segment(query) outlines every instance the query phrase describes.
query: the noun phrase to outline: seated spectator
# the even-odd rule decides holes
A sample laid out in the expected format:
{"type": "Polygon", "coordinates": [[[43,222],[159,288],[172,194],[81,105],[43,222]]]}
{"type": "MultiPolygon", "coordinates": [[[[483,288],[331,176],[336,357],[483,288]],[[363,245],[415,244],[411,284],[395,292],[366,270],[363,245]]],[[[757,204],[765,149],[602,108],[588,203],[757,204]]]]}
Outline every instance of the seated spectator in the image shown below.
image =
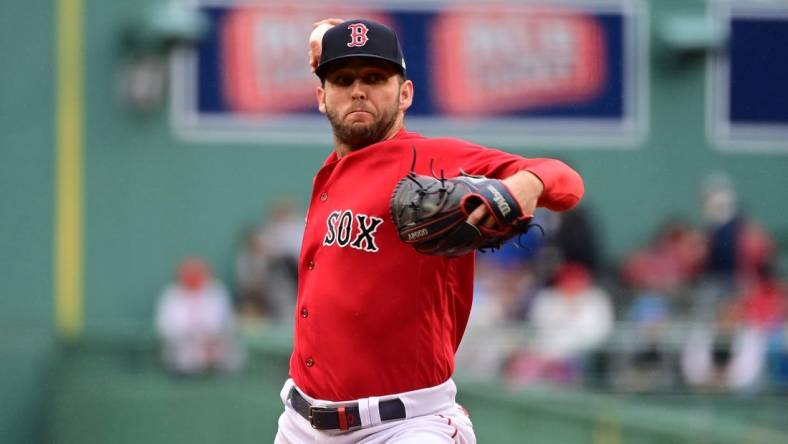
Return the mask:
{"type": "Polygon", "coordinates": [[[613,326],[613,310],[609,294],[594,283],[589,272],[583,265],[568,263],[561,267],[556,275],[554,285],[544,288],[536,294],[530,312],[530,322],[533,328],[533,344],[529,349],[517,355],[509,362],[505,370],[510,381],[519,384],[540,381],[563,383],[581,382],[584,360],[589,353],[599,348],[609,336],[613,326]]]}
{"type": "Polygon", "coordinates": [[[260,227],[258,233],[259,238],[268,260],[267,274],[268,278],[267,306],[269,315],[272,319],[291,321],[297,297],[297,280],[298,264],[304,228],[304,216],[298,212],[293,201],[287,198],[282,198],[274,203],[271,208],[268,217],[260,227]]]}
{"type": "Polygon", "coordinates": [[[271,310],[269,298],[271,280],[269,267],[270,259],[264,244],[257,232],[253,230],[248,230],[244,234],[240,251],[235,263],[236,282],[241,314],[244,321],[261,320],[268,317],[271,310]]]}
{"type": "MultiPolygon", "coordinates": [[[[561,213],[538,209],[534,213],[533,226],[526,234],[505,244],[503,248],[491,256],[516,259],[528,265],[540,286],[544,286],[563,263],[571,262],[582,265],[594,276],[600,271],[599,256],[601,244],[587,205],[582,204],[566,212],[561,213]]],[[[478,257],[484,259],[483,254],[478,257]]]]}
{"type": "Polygon", "coordinates": [[[672,218],[662,225],[648,245],[636,251],[625,260],[622,269],[623,281],[637,293],[642,292],[650,294],[657,293],[669,296],[677,295],[686,289],[702,270],[705,254],[705,247],[702,234],[690,225],[680,219],[672,218]]]}
{"type": "Polygon", "coordinates": [[[474,326],[500,326],[520,324],[524,320],[532,294],[536,289],[538,283],[533,272],[526,263],[516,260],[511,261],[494,257],[499,253],[495,252],[477,261],[474,285],[474,301],[469,323],[474,326]]]}
{"type": "Polygon", "coordinates": [[[767,362],[769,341],[772,337],[781,335],[786,315],[786,295],[784,287],[776,278],[768,264],[760,267],[757,276],[746,285],[742,293],[728,304],[722,307],[718,314],[718,328],[698,328],[692,332],[684,352],[683,368],[688,384],[706,388],[741,391],[749,391],[756,390],[762,381],[767,362]]]}
{"type": "Polygon", "coordinates": [[[786,313],[786,294],[782,284],[776,279],[770,266],[762,264],[756,277],[746,285],[745,289],[736,302],[732,315],[738,326],[738,330],[735,334],[732,350],[732,359],[726,375],[728,386],[735,390],[748,390],[756,386],[763,374],[767,360],[768,345],[772,336],[781,335],[786,313]]]}
{"type": "Polygon", "coordinates": [[[673,355],[670,350],[669,341],[671,314],[668,296],[659,292],[643,290],[639,292],[624,314],[627,329],[621,340],[615,360],[618,368],[614,377],[609,382],[620,388],[631,391],[644,391],[670,388],[674,384],[673,367],[673,355]]]}
{"type": "Polygon", "coordinates": [[[563,262],[577,263],[584,266],[594,275],[598,272],[600,267],[599,260],[601,247],[596,229],[597,225],[596,221],[592,219],[587,202],[583,203],[568,211],[556,214],[560,220],[552,242],[559,248],[563,262]]]}
{"type": "Polygon", "coordinates": [[[648,244],[627,257],[621,267],[622,280],[627,287],[629,298],[623,315],[629,329],[623,337],[616,359],[618,375],[611,382],[625,389],[638,391],[669,388],[674,382],[672,368],[674,359],[668,348],[669,323],[679,317],[674,314],[675,303],[682,300],[701,272],[705,255],[705,246],[701,232],[682,219],[673,217],[662,224],[648,244]]]}
{"type": "Polygon", "coordinates": [[[177,275],[177,281],[169,285],[161,295],[155,314],[156,327],[162,341],[163,360],[167,369],[182,375],[190,375],[203,373],[214,370],[234,370],[240,365],[240,353],[234,338],[234,316],[228,292],[220,282],[212,277],[210,267],[201,259],[191,258],[185,260],[180,264],[177,275]]]}

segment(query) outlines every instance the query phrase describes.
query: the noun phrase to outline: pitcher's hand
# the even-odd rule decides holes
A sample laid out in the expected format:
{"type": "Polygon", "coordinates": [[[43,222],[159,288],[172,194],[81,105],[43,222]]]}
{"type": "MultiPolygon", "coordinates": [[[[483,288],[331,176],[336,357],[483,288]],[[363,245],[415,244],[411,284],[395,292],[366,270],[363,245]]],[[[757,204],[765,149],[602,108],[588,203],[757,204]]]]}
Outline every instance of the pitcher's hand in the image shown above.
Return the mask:
{"type": "Polygon", "coordinates": [[[313,23],[313,30],[310,35],[309,42],[308,60],[312,71],[314,73],[318,65],[322,51],[322,38],[325,32],[332,27],[344,21],[344,20],[337,18],[327,18],[313,23]]]}

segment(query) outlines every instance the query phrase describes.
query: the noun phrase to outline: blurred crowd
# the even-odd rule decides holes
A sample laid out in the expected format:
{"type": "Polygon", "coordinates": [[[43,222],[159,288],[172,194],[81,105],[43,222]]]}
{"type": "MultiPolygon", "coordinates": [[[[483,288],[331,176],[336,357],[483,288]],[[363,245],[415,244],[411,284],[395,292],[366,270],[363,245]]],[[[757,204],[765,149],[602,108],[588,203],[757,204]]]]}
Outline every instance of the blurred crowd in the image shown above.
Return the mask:
{"type": "Polygon", "coordinates": [[[478,338],[462,345],[458,359],[465,360],[457,368],[470,367],[474,376],[496,373],[514,387],[538,384],[585,386],[634,391],[652,391],[684,389],[751,392],[788,383],[788,343],[786,289],[778,274],[778,252],[775,242],[757,221],[745,213],[727,176],[711,175],[701,186],[697,215],[701,221],[693,224],[688,217],[670,217],[657,227],[650,239],[611,267],[599,263],[600,243],[593,215],[586,205],[562,214],[538,211],[534,220],[540,226],[496,253],[478,255],[476,290],[469,336],[478,338]],[[492,333],[504,327],[505,333],[492,333]]]}
{"type": "Polygon", "coordinates": [[[254,326],[266,321],[289,322],[294,311],[297,292],[297,267],[304,227],[305,218],[291,199],[284,198],[275,202],[264,215],[260,223],[250,228],[244,233],[235,264],[235,280],[238,306],[247,326],[254,326]]]}
{"type": "MultiPolygon", "coordinates": [[[[458,369],[504,380],[513,387],[541,384],[580,386],[603,385],[607,388],[634,391],[693,389],[749,392],[788,382],[788,347],[786,290],[777,270],[778,251],[774,240],[739,204],[733,187],[724,174],[709,177],[701,187],[697,214],[665,219],[645,244],[626,255],[618,265],[603,264],[598,226],[587,204],[562,214],[537,210],[534,228],[495,251],[478,254],[474,301],[467,337],[458,355],[458,369]],[[699,216],[700,223],[690,222],[690,216],[699,216]]],[[[268,326],[291,323],[297,288],[297,268],[304,218],[291,199],[281,199],[265,210],[262,220],[245,230],[238,245],[232,285],[227,286],[216,279],[206,262],[191,257],[181,264],[174,282],[162,293],[156,316],[166,366],[181,375],[239,368],[243,360],[239,336],[261,334],[268,326]]]]}
{"type": "Polygon", "coordinates": [[[178,267],[174,279],[161,294],[155,315],[156,328],[161,339],[163,363],[170,372],[184,376],[231,372],[240,369],[244,362],[244,337],[258,335],[271,324],[291,322],[297,292],[297,263],[303,231],[304,218],[292,200],[282,198],[266,210],[261,220],[243,232],[237,250],[237,255],[234,265],[234,280],[229,286],[218,279],[207,262],[199,258],[186,258],[178,267]]]}

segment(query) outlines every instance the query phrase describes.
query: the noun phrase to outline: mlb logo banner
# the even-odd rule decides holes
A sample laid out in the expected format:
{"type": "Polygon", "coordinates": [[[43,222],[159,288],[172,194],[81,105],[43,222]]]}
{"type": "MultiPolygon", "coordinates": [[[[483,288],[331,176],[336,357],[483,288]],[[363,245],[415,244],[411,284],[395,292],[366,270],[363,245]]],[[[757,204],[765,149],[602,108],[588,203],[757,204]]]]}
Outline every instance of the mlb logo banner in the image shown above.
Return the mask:
{"type": "MultiPolygon", "coordinates": [[[[407,128],[432,136],[457,136],[497,146],[593,144],[635,146],[645,133],[645,107],[648,93],[645,78],[643,33],[647,30],[642,5],[634,0],[618,0],[527,2],[499,2],[483,7],[451,2],[382,2],[333,5],[315,2],[288,3],[279,1],[233,2],[227,0],[199,0],[196,5],[210,21],[210,34],[192,51],[180,54],[173,63],[172,123],[178,135],[191,140],[245,141],[302,144],[324,144],[330,141],[330,126],[317,110],[315,89],[320,83],[307,64],[307,41],[313,22],[327,17],[366,18],[383,23],[397,32],[405,54],[408,78],[417,86],[414,102],[407,116],[407,128]]],[[[348,29],[348,45],[362,45],[373,36],[360,29],[348,29]]]]}

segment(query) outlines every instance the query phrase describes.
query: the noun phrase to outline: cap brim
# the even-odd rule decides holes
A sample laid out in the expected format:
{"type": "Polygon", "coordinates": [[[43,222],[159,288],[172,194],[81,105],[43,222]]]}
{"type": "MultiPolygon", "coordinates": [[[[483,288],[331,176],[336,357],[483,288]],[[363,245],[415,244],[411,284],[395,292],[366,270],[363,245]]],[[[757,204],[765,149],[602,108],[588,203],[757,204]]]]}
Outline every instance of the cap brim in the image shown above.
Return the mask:
{"type": "Polygon", "coordinates": [[[315,71],[316,75],[320,78],[323,79],[327,73],[328,69],[340,61],[352,58],[367,58],[380,60],[388,62],[396,68],[399,72],[404,74],[405,70],[399,63],[390,59],[373,54],[368,54],[360,53],[358,54],[350,54],[336,57],[318,66],[315,71]]]}

